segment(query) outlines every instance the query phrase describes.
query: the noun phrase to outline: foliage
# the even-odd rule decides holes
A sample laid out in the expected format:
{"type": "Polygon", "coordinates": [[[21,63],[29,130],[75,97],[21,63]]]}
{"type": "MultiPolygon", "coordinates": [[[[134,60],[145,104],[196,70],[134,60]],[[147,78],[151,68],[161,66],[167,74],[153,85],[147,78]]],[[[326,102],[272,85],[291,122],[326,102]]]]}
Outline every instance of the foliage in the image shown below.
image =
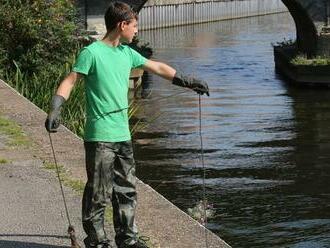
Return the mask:
{"type": "Polygon", "coordinates": [[[296,45],[296,41],[291,39],[287,40],[284,37],[284,40],[280,42],[272,43],[272,46],[284,48],[289,47],[295,47],[296,45]]]}
{"type": "Polygon", "coordinates": [[[0,49],[0,53],[2,58],[0,67],[15,70],[16,66],[26,73],[30,74],[40,72],[46,65],[63,64],[72,53],[77,44],[76,34],[78,29],[76,23],[77,18],[75,8],[72,0],[0,0],[0,34],[1,38],[0,49]]]}
{"type": "Polygon", "coordinates": [[[132,48],[138,52],[143,56],[147,58],[149,58],[151,57],[153,53],[152,48],[151,48],[149,43],[143,43],[142,45],[140,40],[136,35],[130,44],[127,44],[132,48]]]}
{"type": "MultiPolygon", "coordinates": [[[[75,60],[75,57],[81,46],[77,37],[82,33],[78,23],[74,1],[62,0],[0,0],[0,20],[2,24],[0,27],[0,33],[2,40],[0,44],[0,76],[19,91],[22,95],[47,112],[51,98],[58,86],[58,84],[70,71],[71,67],[75,60]]],[[[78,135],[82,135],[84,116],[84,97],[82,84],[78,84],[72,92],[72,96],[68,102],[68,107],[64,108],[63,115],[64,124],[72,130],[76,131],[78,135]]]]}
{"type": "Polygon", "coordinates": [[[295,65],[304,65],[317,66],[321,66],[330,65],[330,58],[322,57],[323,56],[318,56],[314,58],[310,59],[307,58],[307,55],[301,54],[299,54],[293,58],[290,62],[291,63],[295,65]]]}

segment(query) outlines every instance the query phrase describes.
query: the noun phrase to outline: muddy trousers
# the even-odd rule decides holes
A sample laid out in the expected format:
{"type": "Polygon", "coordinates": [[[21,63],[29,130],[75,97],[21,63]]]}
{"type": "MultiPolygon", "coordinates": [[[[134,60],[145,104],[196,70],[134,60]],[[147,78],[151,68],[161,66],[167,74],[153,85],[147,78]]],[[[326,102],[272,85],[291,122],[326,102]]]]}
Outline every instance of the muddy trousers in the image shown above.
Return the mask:
{"type": "Polygon", "coordinates": [[[135,243],[137,239],[137,229],[135,224],[136,194],[136,186],[135,165],[131,140],[123,142],[85,142],[87,181],[84,192],[82,204],[82,217],[83,227],[87,235],[84,241],[86,247],[102,247],[110,242],[104,229],[104,223],[105,209],[108,203],[112,202],[113,214],[113,221],[115,232],[115,240],[118,247],[124,247],[135,243]]]}

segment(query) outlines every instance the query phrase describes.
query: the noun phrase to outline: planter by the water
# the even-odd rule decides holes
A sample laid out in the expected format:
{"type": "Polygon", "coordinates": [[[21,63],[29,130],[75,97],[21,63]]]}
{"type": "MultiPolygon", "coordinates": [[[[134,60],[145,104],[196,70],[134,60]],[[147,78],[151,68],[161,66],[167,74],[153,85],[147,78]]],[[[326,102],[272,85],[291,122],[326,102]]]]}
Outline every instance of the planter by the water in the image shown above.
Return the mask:
{"type": "Polygon", "coordinates": [[[289,80],[290,82],[295,83],[307,85],[324,86],[330,86],[330,65],[296,65],[290,62],[292,60],[294,52],[294,48],[286,48],[275,46],[274,49],[274,53],[275,67],[277,72],[289,80]]]}

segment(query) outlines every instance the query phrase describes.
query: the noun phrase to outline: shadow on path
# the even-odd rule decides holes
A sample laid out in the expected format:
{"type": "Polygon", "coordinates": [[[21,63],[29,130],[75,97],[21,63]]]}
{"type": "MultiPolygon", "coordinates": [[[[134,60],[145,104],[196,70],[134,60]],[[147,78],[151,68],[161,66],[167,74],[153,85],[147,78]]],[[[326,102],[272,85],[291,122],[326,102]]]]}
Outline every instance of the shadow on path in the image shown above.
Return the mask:
{"type": "Polygon", "coordinates": [[[68,236],[54,235],[49,235],[33,234],[0,234],[0,237],[47,237],[61,239],[69,239],[69,237],[68,236]]]}
{"type": "Polygon", "coordinates": [[[13,241],[0,240],[0,247],[7,248],[68,248],[71,246],[58,246],[46,244],[42,244],[34,243],[27,242],[13,241]]]}
{"type": "Polygon", "coordinates": [[[0,240],[0,247],[7,248],[68,248],[70,243],[70,239],[66,236],[55,235],[51,235],[31,234],[0,234],[0,238],[3,237],[41,237],[50,238],[63,239],[67,240],[68,245],[66,246],[62,246],[45,244],[29,242],[20,241],[4,240],[0,240]]]}

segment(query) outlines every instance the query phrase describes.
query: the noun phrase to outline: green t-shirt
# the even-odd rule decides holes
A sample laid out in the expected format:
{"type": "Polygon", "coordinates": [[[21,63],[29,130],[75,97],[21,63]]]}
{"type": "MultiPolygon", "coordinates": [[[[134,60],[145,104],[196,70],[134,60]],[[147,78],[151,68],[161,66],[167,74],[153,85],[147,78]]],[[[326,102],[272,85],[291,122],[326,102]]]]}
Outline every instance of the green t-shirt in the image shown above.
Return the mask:
{"type": "Polygon", "coordinates": [[[128,121],[128,100],[129,78],[130,72],[132,68],[140,67],[145,64],[146,59],[137,52],[126,45],[120,45],[117,47],[112,47],[101,41],[97,41],[82,49],[72,70],[85,75],[86,112],[85,136],[84,141],[91,141],[117,142],[131,140],[128,121]]]}

